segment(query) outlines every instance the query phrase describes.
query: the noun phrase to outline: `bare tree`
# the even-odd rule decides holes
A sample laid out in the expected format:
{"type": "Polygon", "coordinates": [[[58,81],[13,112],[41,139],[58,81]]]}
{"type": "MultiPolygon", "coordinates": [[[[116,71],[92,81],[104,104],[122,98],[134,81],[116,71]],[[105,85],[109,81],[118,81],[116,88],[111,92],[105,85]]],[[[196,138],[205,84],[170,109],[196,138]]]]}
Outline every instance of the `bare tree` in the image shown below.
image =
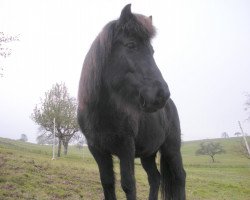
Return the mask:
{"type": "MultiPolygon", "coordinates": [[[[6,35],[5,33],[1,32],[0,33],[0,57],[5,58],[9,57],[12,53],[12,49],[9,47],[7,47],[7,44],[15,41],[19,41],[19,37],[20,35],[13,36],[11,35],[6,35]]],[[[4,76],[3,75],[3,67],[5,66],[0,66],[0,77],[4,76]]]]}
{"type": "Polygon", "coordinates": [[[234,135],[238,137],[242,134],[239,132],[235,132],[234,135]]]}
{"type": "Polygon", "coordinates": [[[200,145],[200,150],[199,148],[196,152],[196,155],[207,155],[211,157],[213,163],[214,161],[215,163],[215,158],[214,158],[216,154],[221,154],[226,152],[220,144],[219,142],[205,141],[207,142],[202,142],[200,145]]]}
{"type": "Polygon", "coordinates": [[[247,120],[250,120],[250,94],[248,93],[247,92],[246,97],[247,99],[245,103],[245,110],[248,114],[248,116],[247,120]]]}
{"type": "Polygon", "coordinates": [[[58,139],[58,158],[61,154],[61,145],[65,146],[64,147],[64,154],[66,155],[68,150],[68,146],[69,142],[79,130],[79,129],[76,117],[77,106],[76,99],[72,97],[70,97],[67,89],[64,83],[58,84],[53,85],[52,89],[45,93],[45,98],[41,100],[39,107],[37,104],[31,116],[32,120],[40,126],[40,130],[41,134],[38,136],[49,139],[53,138],[53,134],[54,128],[53,120],[55,117],[56,136],[58,139]]]}
{"type": "Polygon", "coordinates": [[[78,141],[76,145],[75,145],[79,150],[83,148],[83,146],[86,142],[84,137],[83,137],[79,140],[78,141]]]}
{"type": "Polygon", "coordinates": [[[28,140],[28,136],[27,138],[26,134],[21,134],[21,136],[19,140],[25,142],[29,141],[28,140]]]}
{"type": "Polygon", "coordinates": [[[223,138],[229,138],[229,136],[227,132],[223,132],[221,136],[223,138]]]}
{"type": "MultiPolygon", "coordinates": [[[[37,135],[36,142],[37,140],[37,144],[45,145],[46,144],[52,145],[54,143],[54,139],[52,134],[42,134],[38,136],[37,135]]],[[[58,139],[56,139],[55,143],[57,146],[58,142],[58,139]]]]}
{"type": "Polygon", "coordinates": [[[250,150],[247,139],[247,134],[245,133],[244,132],[240,121],[238,121],[239,127],[241,131],[242,136],[245,144],[245,148],[243,150],[247,149],[246,150],[246,153],[247,151],[249,158],[250,156],[250,150]]]}
{"type": "Polygon", "coordinates": [[[239,143],[236,145],[235,146],[233,149],[233,151],[237,153],[239,155],[244,157],[248,159],[250,159],[250,155],[249,154],[246,146],[244,141],[242,140],[237,142],[239,143]]]}

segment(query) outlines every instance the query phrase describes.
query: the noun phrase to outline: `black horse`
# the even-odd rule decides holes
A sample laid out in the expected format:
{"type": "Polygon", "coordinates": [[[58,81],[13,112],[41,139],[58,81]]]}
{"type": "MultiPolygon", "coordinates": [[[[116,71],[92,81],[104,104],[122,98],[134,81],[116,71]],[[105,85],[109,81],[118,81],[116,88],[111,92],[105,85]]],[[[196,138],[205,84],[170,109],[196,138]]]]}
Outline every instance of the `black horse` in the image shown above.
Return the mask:
{"type": "Polygon", "coordinates": [[[113,164],[112,155],[117,156],[120,160],[121,184],[128,200],[136,200],[136,187],[134,173],[134,157],[140,157],[142,165],[147,173],[150,187],[149,199],[154,200],[158,199],[158,192],[161,184],[163,200],[168,199],[181,200],[185,199],[185,177],[180,150],[181,141],[180,136],[180,128],[178,114],[175,106],[173,102],[170,98],[170,92],[167,84],[164,80],[153,58],[154,51],[149,41],[155,36],[155,29],[152,24],[152,17],[148,17],[138,14],[131,14],[131,4],[124,7],[118,20],[115,20],[108,23],[94,41],[85,59],[79,84],[78,103],[78,121],[82,131],[87,139],[88,146],[96,161],[99,167],[100,177],[104,193],[105,200],[115,200],[115,179],[113,169],[113,164]],[[158,150],[161,154],[159,173],[155,160],[158,150]]]}

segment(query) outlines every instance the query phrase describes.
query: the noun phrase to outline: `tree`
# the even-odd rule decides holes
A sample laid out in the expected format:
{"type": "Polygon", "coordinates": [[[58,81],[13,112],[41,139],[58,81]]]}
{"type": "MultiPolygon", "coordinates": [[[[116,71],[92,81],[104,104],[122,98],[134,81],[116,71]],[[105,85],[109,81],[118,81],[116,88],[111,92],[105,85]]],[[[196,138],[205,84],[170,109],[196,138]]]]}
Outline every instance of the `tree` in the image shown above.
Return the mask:
{"type": "Polygon", "coordinates": [[[229,136],[227,132],[223,132],[221,136],[223,138],[229,138],[229,136]]]}
{"type": "Polygon", "coordinates": [[[58,139],[58,151],[57,156],[60,157],[61,153],[61,146],[63,143],[64,149],[64,154],[67,155],[68,147],[69,142],[79,130],[79,128],[76,117],[77,107],[76,99],[74,97],[70,97],[67,88],[64,83],[59,84],[53,85],[51,90],[50,90],[45,93],[45,98],[41,99],[40,106],[36,105],[32,114],[31,118],[34,122],[40,126],[40,130],[41,134],[38,136],[50,140],[53,138],[54,126],[53,121],[55,117],[55,123],[56,133],[55,135],[58,139]]]}
{"type": "Polygon", "coordinates": [[[235,132],[234,135],[238,137],[242,134],[239,132],[235,132]]]}
{"type": "Polygon", "coordinates": [[[215,158],[214,158],[216,154],[220,154],[225,153],[225,151],[222,146],[221,146],[219,142],[205,141],[207,142],[202,142],[200,145],[200,150],[199,148],[196,152],[196,155],[207,155],[211,157],[213,163],[215,162],[215,158]]]}
{"type": "Polygon", "coordinates": [[[239,141],[238,145],[234,147],[234,151],[239,155],[244,157],[248,159],[250,159],[250,155],[249,154],[246,146],[244,141],[242,140],[240,141],[239,141]]]}
{"type": "Polygon", "coordinates": [[[247,111],[249,116],[249,117],[246,119],[250,121],[250,111],[249,113],[250,107],[250,94],[246,94],[246,97],[247,99],[245,103],[245,111],[247,111]]]}
{"type": "MultiPolygon", "coordinates": [[[[44,134],[40,135],[36,138],[37,144],[43,145],[47,144],[52,145],[54,143],[54,139],[52,134],[46,135],[47,134],[44,134]]],[[[58,141],[57,138],[55,144],[58,144],[58,141]]]]}
{"type": "Polygon", "coordinates": [[[80,142],[77,142],[76,146],[75,144],[76,148],[80,149],[79,150],[83,148],[84,142],[82,141],[78,141],[80,142]]]}
{"type": "MultiPolygon", "coordinates": [[[[2,32],[0,32],[0,57],[5,58],[6,58],[12,54],[12,49],[8,47],[6,47],[6,44],[11,42],[18,41],[19,41],[19,37],[20,35],[13,36],[7,35],[2,32]]],[[[3,66],[0,66],[0,77],[4,76],[3,75],[3,66]]]]}
{"type": "Polygon", "coordinates": [[[19,140],[25,142],[29,141],[28,140],[28,138],[25,134],[21,134],[21,136],[19,140]]]}
{"type": "Polygon", "coordinates": [[[80,138],[75,146],[79,149],[79,150],[83,148],[83,146],[86,142],[85,137],[81,137],[81,140],[80,138]]]}

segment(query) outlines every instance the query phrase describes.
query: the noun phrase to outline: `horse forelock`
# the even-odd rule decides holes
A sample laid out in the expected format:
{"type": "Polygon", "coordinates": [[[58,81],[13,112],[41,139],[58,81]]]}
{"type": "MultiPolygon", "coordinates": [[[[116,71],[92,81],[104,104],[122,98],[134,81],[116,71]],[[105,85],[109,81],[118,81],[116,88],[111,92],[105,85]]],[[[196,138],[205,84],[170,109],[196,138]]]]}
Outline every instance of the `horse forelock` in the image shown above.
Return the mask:
{"type": "Polygon", "coordinates": [[[117,29],[123,32],[129,36],[135,37],[133,36],[135,36],[140,38],[144,40],[149,40],[155,36],[156,32],[156,30],[152,23],[152,19],[151,17],[147,17],[143,15],[139,14],[133,14],[131,18],[123,23],[124,24],[118,24],[118,26],[121,27],[117,29]]]}
{"type": "Polygon", "coordinates": [[[149,37],[149,38],[153,38],[155,36],[156,32],[156,30],[152,23],[152,19],[151,17],[147,17],[143,15],[139,14],[135,14],[135,16],[139,23],[142,25],[143,29],[145,29],[145,33],[146,31],[147,33],[149,37]]]}

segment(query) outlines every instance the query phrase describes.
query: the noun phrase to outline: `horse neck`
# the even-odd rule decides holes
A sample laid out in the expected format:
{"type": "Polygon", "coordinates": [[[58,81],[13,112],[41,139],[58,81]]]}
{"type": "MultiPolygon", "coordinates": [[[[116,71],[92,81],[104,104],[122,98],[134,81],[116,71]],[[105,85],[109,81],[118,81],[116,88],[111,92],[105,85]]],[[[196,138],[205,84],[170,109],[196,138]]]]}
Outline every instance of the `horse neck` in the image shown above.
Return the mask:
{"type": "Polygon", "coordinates": [[[110,92],[105,86],[103,83],[99,91],[98,95],[95,99],[96,110],[99,112],[102,112],[102,117],[105,113],[108,115],[124,115],[133,119],[136,120],[139,118],[140,114],[140,112],[137,107],[126,102],[123,97],[118,95],[113,92],[110,92]]]}

